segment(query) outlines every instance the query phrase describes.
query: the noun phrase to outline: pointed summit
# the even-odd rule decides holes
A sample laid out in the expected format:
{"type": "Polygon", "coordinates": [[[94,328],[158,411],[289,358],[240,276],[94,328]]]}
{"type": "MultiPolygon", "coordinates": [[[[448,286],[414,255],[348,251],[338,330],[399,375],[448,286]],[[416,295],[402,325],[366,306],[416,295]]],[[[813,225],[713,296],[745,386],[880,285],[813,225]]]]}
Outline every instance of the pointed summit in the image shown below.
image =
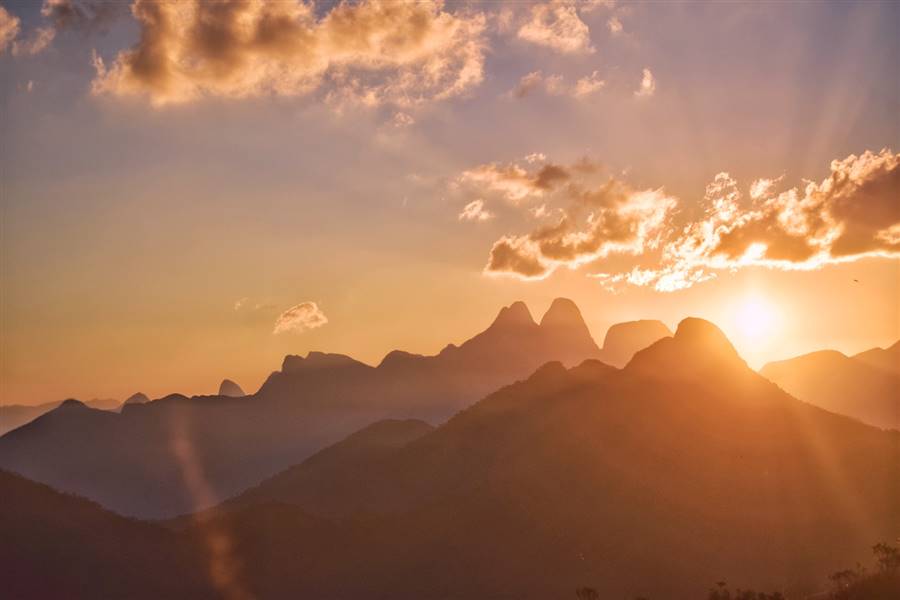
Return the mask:
{"type": "Polygon", "coordinates": [[[242,397],[246,395],[242,388],[235,382],[229,379],[224,379],[220,385],[218,394],[219,396],[236,397],[242,397]]]}
{"type": "Polygon", "coordinates": [[[576,304],[571,300],[567,298],[555,298],[541,320],[540,325],[545,328],[551,328],[564,327],[568,328],[575,327],[586,327],[582,316],[576,304]]]}
{"type": "Polygon", "coordinates": [[[515,301],[510,306],[504,307],[500,310],[491,327],[517,325],[531,325],[535,324],[533,317],[524,302],[520,301],[515,301]]]}
{"type": "Polygon", "coordinates": [[[600,350],[593,339],[578,307],[572,300],[565,298],[556,298],[541,319],[540,327],[547,344],[552,347],[558,348],[561,353],[559,357],[564,364],[571,367],[588,358],[599,358],[600,350]]]}

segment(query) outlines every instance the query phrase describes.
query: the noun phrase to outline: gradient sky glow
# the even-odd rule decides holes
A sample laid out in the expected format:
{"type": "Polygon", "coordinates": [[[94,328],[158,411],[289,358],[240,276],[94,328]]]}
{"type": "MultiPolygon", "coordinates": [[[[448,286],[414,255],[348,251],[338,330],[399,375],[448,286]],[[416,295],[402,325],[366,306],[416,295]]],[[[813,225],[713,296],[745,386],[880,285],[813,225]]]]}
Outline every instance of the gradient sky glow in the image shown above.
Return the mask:
{"type": "MultiPolygon", "coordinates": [[[[451,3],[396,6],[278,3],[300,29],[267,45],[201,45],[188,26],[164,48],[186,64],[200,56],[211,68],[180,71],[178,77],[142,76],[121,54],[140,42],[140,10],[99,10],[108,4],[59,0],[45,4],[0,0],[0,41],[0,202],[0,403],[34,403],[73,398],[213,393],[225,376],[254,391],[285,354],[318,350],[342,352],[374,364],[393,348],[431,354],[484,328],[503,304],[525,299],[537,319],[556,295],[575,299],[599,343],[609,324],[639,318],[659,318],[672,328],[686,315],[705,317],[720,325],[752,365],[829,346],[850,353],[895,342],[900,335],[900,261],[876,256],[799,272],[754,266],[716,271],[716,278],[670,293],[624,283],[611,290],[591,274],[623,272],[656,261],[649,246],[637,255],[612,254],[532,281],[483,273],[495,241],[554,224],[571,203],[550,188],[518,201],[464,175],[483,166],[572,166],[585,157],[598,166],[588,186],[615,178],[631,191],[654,190],[676,202],[661,227],[672,235],[702,218],[705,189],[721,171],[735,179],[747,211],[753,181],[780,178],[775,194],[828,178],[833,160],[900,148],[900,4],[893,2],[839,3],[451,3]],[[764,335],[748,329],[740,314],[759,299],[774,310],[778,328],[764,335]],[[428,18],[418,46],[390,35],[410,19],[406,9],[428,18]],[[34,49],[41,28],[54,33],[45,48],[34,49]],[[335,11],[344,11],[343,29],[337,29],[335,11]]],[[[881,232],[891,228],[899,201],[896,168],[886,179],[887,208],[860,208],[881,232]]]]}

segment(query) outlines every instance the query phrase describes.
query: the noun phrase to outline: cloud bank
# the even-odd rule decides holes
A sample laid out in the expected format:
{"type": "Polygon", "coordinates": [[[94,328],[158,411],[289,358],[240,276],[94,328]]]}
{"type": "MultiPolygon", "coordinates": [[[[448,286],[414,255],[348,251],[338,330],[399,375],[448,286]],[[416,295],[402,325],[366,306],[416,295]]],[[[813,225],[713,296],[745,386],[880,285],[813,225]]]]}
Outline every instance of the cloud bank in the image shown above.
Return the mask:
{"type": "MultiPolygon", "coordinates": [[[[732,271],[747,267],[762,267],[786,270],[816,270],[828,265],[871,257],[900,258],[900,156],[887,149],[877,152],[868,151],[831,162],[829,176],[820,182],[804,181],[801,186],[777,192],[781,179],[758,179],[750,184],[747,202],[737,183],[727,172],[719,173],[706,189],[700,218],[677,227],[672,224],[680,202],[660,189],[636,189],[616,177],[596,186],[583,175],[597,172],[546,163],[530,170],[517,165],[483,165],[463,174],[489,189],[499,190],[517,205],[553,190],[552,200],[567,202],[556,221],[542,224],[529,233],[504,235],[492,245],[485,274],[511,276],[526,280],[545,278],[559,267],[575,268],[614,255],[630,257],[635,265],[624,271],[592,274],[610,288],[623,284],[650,286],[659,291],[676,291],[715,277],[719,271],[732,271]],[[552,166],[556,175],[548,180],[537,175],[552,166]]],[[[533,215],[546,217],[552,213],[544,205],[527,208],[533,215]]]]}
{"type": "Polygon", "coordinates": [[[307,301],[296,305],[282,312],[277,319],[274,326],[273,334],[288,333],[299,333],[320,327],[328,323],[328,319],[315,302],[307,301]]]}
{"type": "Polygon", "coordinates": [[[312,4],[296,0],[269,2],[250,0],[160,2],[136,0],[131,9],[141,28],[140,41],[132,48],[119,52],[109,65],[97,57],[94,93],[119,96],[142,95],[158,106],[188,102],[203,97],[242,98],[264,95],[299,96],[322,90],[329,102],[352,102],[372,106],[388,103],[404,107],[463,94],[483,80],[485,15],[477,12],[447,12],[441,2],[428,0],[414,3],[366,0],[356,3],[341,2],[320,17],[312,4]]]}

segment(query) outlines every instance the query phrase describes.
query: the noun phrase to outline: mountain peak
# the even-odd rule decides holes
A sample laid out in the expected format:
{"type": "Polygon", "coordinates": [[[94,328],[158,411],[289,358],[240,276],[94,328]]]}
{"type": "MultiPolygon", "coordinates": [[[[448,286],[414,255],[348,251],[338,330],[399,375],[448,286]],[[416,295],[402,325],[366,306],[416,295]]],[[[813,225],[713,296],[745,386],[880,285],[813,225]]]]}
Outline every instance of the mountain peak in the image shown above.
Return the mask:
{"type": "Polygon", "coordinates": [[[535,323],[531,314],[524,302],[520,301],[516,301],[500,310],[491,327],[502,325],[532,325],[535,323]]]}
{"type": "Polygon", "coordinates": [[[601,351],[594,341],[578,307],[572,300],[564,298],[556,298],[541,319],[540,327],[543,336],[548,344],[559,349],[561,353],[558,357],[566,366],[573,366],[588,358],[597,358],[601,351]]]}
{"type": "Polygon", "coordinates": [[[723,353],[727,355],[738,356],[737,352],[725,334],[712,322],[697,317],[689,317],[684,319],[679,323],[674,336],[675,340],[683,344],[689,345],[694,348],[723,353]]]}
{"type": "Polygon", "coordinates": [[[149,397],[145,394],[141,392],[137,392],[129,397],[124,401],[123,405],[137,404],[141,404],[149,402],[149,397]]]}
{"type": "Polygon", "coordinates": [[[694,376],[714,370],[723,374],[731,367],[740,367],[747,369],[746,363],[741,358],[727,337],[715,324],[700,318],[689,317],[684,319],[679,323],[674,336],[661,339],[635,354],[625,369],[660,376],[694,376]]]}
{"type": "Polygon", "coordinates": [[[235,397],[242,397],[246,395],[242,388],[238,384],[231,380],[226,378],[220,383],[218,395],[220,396],[235,397]]]}
{"type": "Polygon", "coordinates": [[[63,401],[60,405],[57,410],[62,409],[68,410],[73,409],[79,410],[89,408],[83,402],[73,398],[70,398],[63,401]]]}
{"type": "Polygon", "coordinates": [[[570,327],[574,325],[579,327],[584,326],[584,321],[580,311],[575,303],[571,299],[559,297],[553,300],[550,306],[543,316],[540,325],[543,327],[560,327],[558,326],[570,327]]]}

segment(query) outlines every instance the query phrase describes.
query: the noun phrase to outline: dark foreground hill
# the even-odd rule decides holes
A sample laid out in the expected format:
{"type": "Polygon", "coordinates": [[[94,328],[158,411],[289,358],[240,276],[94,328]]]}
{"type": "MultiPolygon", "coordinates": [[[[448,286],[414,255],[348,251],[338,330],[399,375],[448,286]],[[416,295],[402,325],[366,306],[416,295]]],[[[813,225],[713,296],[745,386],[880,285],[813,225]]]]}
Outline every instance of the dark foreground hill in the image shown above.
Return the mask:
{"type": "Polygon", "coordinates": [[[879,427],[900,429],[900,341],[887,349],[877,348],[849,357],[837,351],[829,350],[815,352],[787,360],[769,363],[761,369],[760,373],[800,399],[879,427]]]}
{"type": "MultiPolygon", "coordinates": [[[[120,415],[96,411],[72,402],[0,438],[0,466],[66,491],[85,496],[123,514],[150,517],[168,517],[204,508],[261,481],[366,425],[385,418],[418,419],[438,423],[502,386],[526,377],[542,364],[555,360],[570,366],[600,354],[574,302],[557,298],[538,324],[521,301],[503,309],[489,328],[458,346],[451,344],[435,356],[420,356],[394,350],[375,368],[346,356],[313,352],[305,357],[287,356],[280,370],[271,375],[256,394],[240,397],[221,396],[187,397],[175,394],[150,402],[125,404],[120,415]]],[[[643,344],[646,334],[634,338],[643,344]]]]}
{"type": "Polygon", "coordinates": [[[261,597],[522,598],[566,598],[578,584],[593,587],[605,598],[698,598],[716,581],[801,595],[821,590],[824,576],[868,558],[873,541],[896,539],[900,526],[900,434],[876,429],[796,400],[748,368],[717,328],[703,321],[688,318],[675,334],[638,353],[621,372],[592,360],[568,371],[559,363],[545,365],[526,381],[502,389],[433,431],[418,436],[403,447],[367,454],[334,447],[266,482],[204,517],[231,536],[236,553],[244,558],[243,583],[261,597]]]}
{"type": "Polygon", "coordinates": [[[210,597],[212,592],[203,555],[184,538],[158,526],[121,517],[105,510],[90,501],[60,493],[48,487],[0,470],[0,496],[2,503],[0,514],[0,597],[10,600],[64,598],[115,598],[144,599],[210,597]]]}

